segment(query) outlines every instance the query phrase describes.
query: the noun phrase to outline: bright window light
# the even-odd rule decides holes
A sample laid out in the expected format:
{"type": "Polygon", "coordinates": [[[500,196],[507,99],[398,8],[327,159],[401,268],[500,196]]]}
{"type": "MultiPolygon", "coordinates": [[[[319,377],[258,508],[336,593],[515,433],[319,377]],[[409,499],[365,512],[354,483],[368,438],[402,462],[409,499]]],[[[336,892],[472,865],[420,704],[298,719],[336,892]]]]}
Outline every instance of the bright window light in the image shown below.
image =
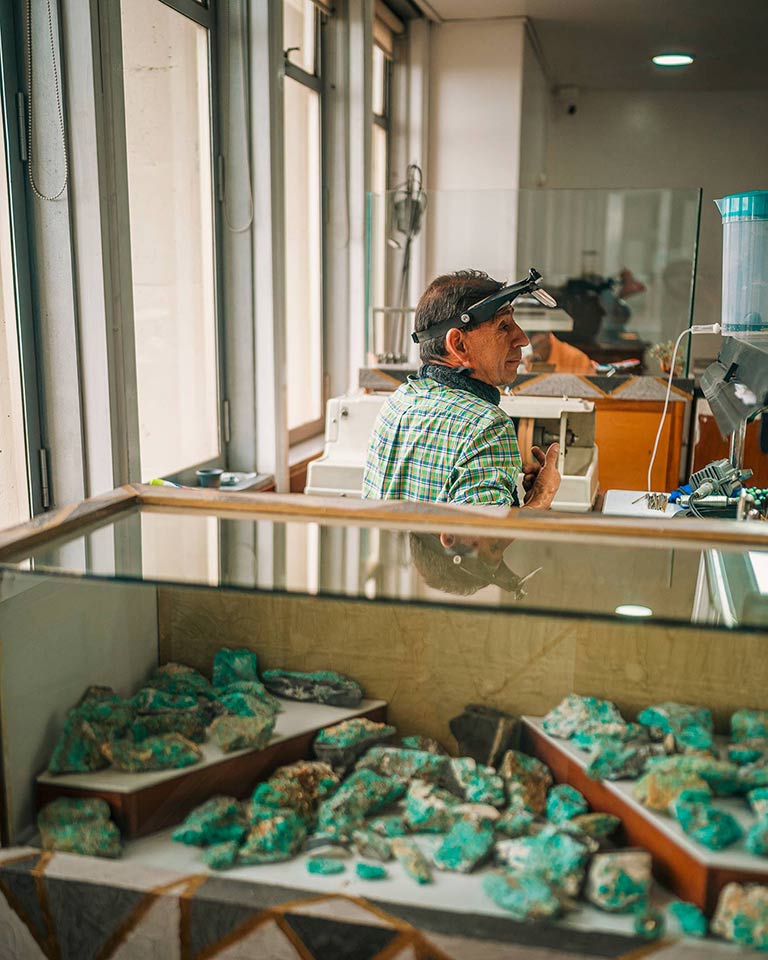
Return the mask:
{"type": "Polygon", "coordinates": [[[653,63],[658,66],[667,67],[673,67],[689,65],[693,62],[694,58],[692,55],[679,53],[665,53],[657,55],[652,58],[653,63]]]}
{"type": "Polygon", "coordinates": [[[641,605],[629,604],[616,606],[615,611],[617,615],[628,617],[643,618],[652,616],[653,612],[649,607],[641,605]]]}

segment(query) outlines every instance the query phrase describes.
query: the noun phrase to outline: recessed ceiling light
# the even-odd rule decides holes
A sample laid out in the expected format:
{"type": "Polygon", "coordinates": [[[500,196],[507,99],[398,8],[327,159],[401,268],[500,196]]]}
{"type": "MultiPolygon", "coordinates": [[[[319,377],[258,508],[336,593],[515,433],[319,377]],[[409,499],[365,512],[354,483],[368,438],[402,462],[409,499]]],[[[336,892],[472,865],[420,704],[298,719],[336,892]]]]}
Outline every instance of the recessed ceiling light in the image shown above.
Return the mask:
{"type": "Polygon", "coordinates": [[[652,58],[653,63],[658,66],[667,67],[675,67],[689,65],[693,62],[694,58],[692,55],[680,53],[665,53],[657,55],[652,58]]]}
{"type": "Polygon", "coordinates": [[[653,616],[653,612],[649,607],[641,605],[629,604],[625,604],[615,607],[615,613],[620,616],[641,618],[653,616]]]}

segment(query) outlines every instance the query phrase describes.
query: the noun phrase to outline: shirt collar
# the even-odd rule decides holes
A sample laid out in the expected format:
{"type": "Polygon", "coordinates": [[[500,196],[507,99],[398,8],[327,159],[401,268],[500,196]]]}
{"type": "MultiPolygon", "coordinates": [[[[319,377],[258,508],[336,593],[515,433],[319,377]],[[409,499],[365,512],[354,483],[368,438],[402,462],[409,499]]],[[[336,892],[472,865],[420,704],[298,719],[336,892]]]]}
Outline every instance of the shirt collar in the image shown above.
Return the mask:
{"type": "Polygon", "coordinates": [[[431,378],[443,385],[453,388],[467,391],[484,400],[498,406],[500,402],[500,392],[496,387],[470,376],[472,372],[471,368],[461,367],[450,367],[440,364],[428,363],[421,366],[416,379],[431,378]]]}

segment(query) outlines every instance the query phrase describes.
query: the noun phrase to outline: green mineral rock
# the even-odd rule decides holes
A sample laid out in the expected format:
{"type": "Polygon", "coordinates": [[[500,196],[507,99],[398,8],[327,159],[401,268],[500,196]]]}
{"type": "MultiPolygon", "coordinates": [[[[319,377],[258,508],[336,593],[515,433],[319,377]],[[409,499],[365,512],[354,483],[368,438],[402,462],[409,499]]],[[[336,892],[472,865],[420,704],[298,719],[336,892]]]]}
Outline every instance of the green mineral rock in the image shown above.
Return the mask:
{"type": "Polygon", "coordinates": [[[396,735],[396,728],[388,724],[378,723],[366,718],[354,718],[342,722],[334,726],[323,729],[317,734],[313,746],[314,753],[318,760],[327,763],[335,769],[343,770],[351,767],[360,756],[373,746],[391,739],[396,735]]]}
{"type": "Polygon", "coordinates": [[[134,711],[131,702],[122,700],[110,687],[92,686],[87,689],[74,709],[80,717],[91,725],[97,740],[101,742],[123,736],[133,720],[134,711]]]}
{"type": "Polygon", "coordinates": [[[445,777],[449,761],[449,757],[432,752],[413,749],[384,746],[370,748],[357,762],[356,769],[369,769],[383,776],[392,777],[405,782],[415,779],[427,780],[435,783],[445,777]]]}
{"type": "Polygon", "coordinates": [[[69,824],[78,824],[93,821],[105,821],[110,819],[110,809],[106,801],[98,798],[78,798],[60,797],[48,804],[40,810],[37,816],[38,827],[61,826],[69,824]]]}
{"type": "Polygon", "coordinates": [[[738,787],[734,792],[748,793],[756,789],[768,787],[768,765],[763,763],[756,763],[747,765],[739,768],[738,781],[738,787]]]}
{"type": "Polygon", "coordinates": [[[374,832],[386,838],[391,838],[407,836],[410,832],[410,828],[406,822],[404,816],[395,814],[385,816],[375,817],[368,821],[368,827],[374,832]]]}
{"type": "Polygon", "coordinates": [[[183,768],[196,764],[202,759],[202,753],[197,745],[179,734],[173,734],[151,737],[139,742],[127,739],[111,741],[103,746],[103,753],[117,769],[128,772],[141,772],[183,768]]]}
{"type": "Polygon", "coordinates": [[[649,809],[666,812],[671,804],[679,794],[686,790],[700,790],[707,792],[709,788],[705,781],[693,772],[651,769],[634,785],[634,796],[649,809]]]}
{"type": "Polygon", "coordinates": [[[38,814],[37,821],[43,849],[69,853],[113,858],[121,856],[120,831],[110,819],[110,810],[106,802],[100,799],[59,798],[43,808],[38,814]]]}
{"type": "Polygon", "coordinates": [[[759,762],[764,763],[766,758],[768,758],[768,740],[756,740],[752,739],[737,743],[729,744],[727,748],[728,759],[731,763],[742,766],[759,762]]]}
{"type": "Polygon", "coordinates": [[[710,849],[718,850],[737,842],[743,835],[743,830],[731,814],[717,808],[707,799],[702,799],[702,794],[698,792],[684,791],[669,805],[671,811],[687,834],[710,849]]]}
{"type": "Polygon", "coordinates": [[[198,699],[196,694],[173,694],[149,687],[141,690],[133,697],[132,704],[137,713],[146,714],[178,712],[198,710],[198,699]]]}
{"type": "Polygon", "coordinates": [[[330,671],[325,671],[310,673],[274,669],[263,672],[263,681],[268,690],[275,695],[289,699],[315,702],[339,706],[355,707],[359,705],[362,699],[363,692],[359,684],[344,675],[330,671]]]}
{"type": "Polygon", "coordinates": [[[273,717],[274,711],[261,700],[257,698],[241,692],[222,693],[218,698],[218,702],[223,706],[225,714],[238,717],[273,717]]]}
{"type": "Polygon", "coordinates": [[[360,856],[385,862],[391,859],[392,855],[391,842],[385,837],[369,828],[354,831],[352,837],[355,849],[360,856]]]}
{"type": "Polygon", "coordinates": [[[216,652],[213,663],[213,686],[217,688],[223,688],[240,681],[259,681],[258,670],[258,658],[254,652],[245,648],[231,649],[225,647],[216,652]]]}
{"type": "Polygon", "coordinates": [[[501,710],[482,704],[468,704],[460,715],[449,720],[449,728],[457,742],[459,755],[473,758],[479,765],[497,766],[504,752],[513,744],[516,737],[519,721],[518,717],[501,710]]]}
{"type": "Polygon", "coordinates": [[[356,873],[359,878],[365,880],[373,880],[371,881],[386,879],[388,876],[388,871],[383,867],[379,865],[363,863],[358,863],[356,867],[356,873]]]}
{"type": "Polygon", "coordinates": [[[216,689],[219,696],[238,693],[243,694],[263,704],[271,712],[276,713],[282,711],[283,707],[281,701],[267,690],[267,688],[259,681],[235,681],[224,687],[216,689]]]}
{"type": "Polygon", "coordinates": [[[103,741],[98,738],[92,724],[82,718],[77,708],[69,711],[49,764],[49,771],[54,774],[90,772],[106,767],[108,763],[101,750],[103,741]]]}
{"type": "Polygon", "coordinates": [[[243,749],[261,749],[269,744],[275,725],[275,719],[274,715],[262,713],[257,716],[247,717],[231,716],[227,715],[218,717],[210,727],[210,736],[223,752],[228,752],[243,749]]]}
{"type": "Polygon", "coordinates": [[[483,877],[483,888],[486,894],[498,905],[510,913],[514,919],[522,921],[556,918],[562,911],[562,903],[560,898],[546,881],[534,874],[511,874],[505,871],[494,871],[483,877]]]}
{"type": "Polygon", "coordinates": [[[479,767],[477,771],[470,777],[465,789],[465,799],[467,803],[489,805],[501,808],[507,804],[507,798],[504,780],[493,772],[493,767],[479,767]]]}
{"type": "Polygon", "coordinates": [[[712,932],[728,940],[753,949],[760,950],[768,949],[768,886],[755,884],[744,885],[737,883],[729,883],[721,891],[711,926],[712,932]]]}
{"type": "Polygon", "coordinates": [[[552,788],[548,794],[546,808],[547,818],[553,823],[558,824],[588,812],[588,803],[582,794],[574,788],[565,784],[561,784],[552,788]]]}
{"type": "Polygon", "coordinates": [[[350,775],[334,795],[320,804],[318,811],[318,828],[322,831],[334,835],[350,838],[355,830],[361,827],[365,818],[378,812],[402,797],[405,791],[405,786],[397,781],[382,777],[369,770],[359,770],[350,775]]]}
{"type": "Polygon", "coordinates": [[[582,749],[589,751],[608,743],[616,745],[633,741],[638,741],[642,742],[647,740],[647,731],[639,724],[626,722],[618,722],[592,725],[588,729],[576,731],[571,738],[574,743],[582,749]]]}
{"type": "Polygon", "coordinates": [[[315,857],[308,859],[306,864],[308,873],[322,875],[331,875],[341,873],[345,871],[345,864],[337,858],[319,857],[315,857]]]}
{"type": "Polygon", "coordinates": [[[711,712],[707,708],[672,702],[666,702],[646,708],[638,715],[638,722],[649,729],[652,739],[660,740],[667,736],[672,736],[679,751],[711,751],[713,747],[713,726],[711,712]]]}
{"type": "Polygon", "coordinates": [[[706,937],[708,930],[708,921],[702,911],[694,904],[681,901],[674,901],[667,906],[667,913],[676,920],[684,934],[689,937],[700,938],[706,937]]]}
{"type": "Polygon", "coordinates": [[[662,771],[678,775],[693,774],[705,781],[716,796],[726,796],[746,792],[746,781],[745,772],[750,768],[740,768],[733,764],[707,756],[687,754],[663,757],[653,757],[648,760],[647,769],[648,773],[662,771]]]}
{"type": "Polygon", "coordinates": [[[768,817],[765,816],[755,822],[747,833],[745,841],[745,848],[751,853],[755,855],[764,857],[768,856],[768,817]]]}
{"type": "Polygon", "coordinates": [[[172,840],[189,845],[202,846],[215,845],[228,842],[240,842],[247,830],[247,822],[240,803],[234,797],[216,796],[193,810],[172,834],[172,840]]]}
{"type": "Polygon", "coordinates": [[[516,873],[522,870],[527,874],[537,874],[549,885],[569,896],[577,896],[583,881],[585,869],[590,850],[578,836],[562,832],[550,825],[537,834],[516,839],[497,842],[495,850],[496,861],[516,873]]]}
{"type": "Polygon", "coordinates": [[[428,737],[417,735],[403,737],[401,740],[401,747],[405,749],[431,753],[443,756],[447,756],[447,750],[437,741],[428,737]]]}
{"type": "Polygon", "coordinates": [[[454,824],[433,857],[435,865],[441,870],[469,873],[489,856],[494,843],[494,832],[492,828],[467,820],[460,819],[454,824]]]}
{"type": "Polygon", "coordinates": [[[649,940],[655,940],[661,938],[664,934],[666,925],[663,913],[657,909],[650,906],[646,905],[644,909],[636,913],[633,923],[634,932],[639,936],[649,940]]]}
{"type": "Polygon", "coordinates": [[[500,834],[512,839],[526,836],[532,832],[533,825],[536,819],[534,815],[528,810],[517,808],[511,808],[504,812],[495,825],[496,831],[500,834]]]}
{"type": "Polygon", "coordinates": [[[510,807],[522,807],[537,815],[542,814],[546,807],[547,792],[553,782],[552,775],[546,765],[537,759],[521,752],[510,750],[505,753],[497,771],[505,782],[508,800],[510,807]]]}
{"type": "Polygon", "coordinates": [[[129,728],[130,737],[137,741],[141,741],[151,737],[161,736],[172,733],[180,734],[189,740],[198,744],[206,741],[206,727],[198,710],[194,711],[144,714],[138,715],[129,728]]]}
{"type": "Polygon", "coordinates": [[[619,817],[606,813],[595,812],[577,815],[570,821],[570,825],[582,831],[588,836],[598,840],[606,839],[616,831],[621,825],[619,817]]]}
{"type": "Polygon", "coordinates": [[[230,841],[215,844],[203,850],[201,857],[205,864],[215,870],[224,870],[233,867],[237,861],[239,850],[239,841],[230,841]]]}
{"type": "Polygon", "coordinates": [[[414,840],[405,838],[394,838],[392,842],[392,850],[395,857],[410,877],[420,884],[432,883],[432,872],[428,862],[414,840]]]}
{"type": "Polygon", "coordinates": [[[647,900],[651,879],[651,855],[643,850],[625,849],[616,851],[596,853],[592,858],[588,872],[585,893],[586,898],[598,908],[611,912],[626,912],[647,900]]]}
{"type": "Polygon", "coordinates": [[[763,787],[752,790],[747,793],[747,800],[752,810],[759,819],[768,815],[768,787],[763,787]]]}
{"type": "Polygon", "coordinates": [[[409,786],[406,796],[404,818],[411,832],[426,832],[445,833],[450,829],[455,819],[455,809],[459,802],[452,793],[431,783],[415,780],[409,786]]]}
{"type": "Polygon", "coordinates": [[[347,841],[333,835],[315,832],[310,835],[305,843],[305,851],[312,857],[322,857],[340,859],[346,859],[352,856],[352,845],[347,841]]]}
{"type": "Polygon", "coordinates": [[[189,695],[212,697],[213,693],[211,685],[203,675],[194,669],[179,663],[169,662],[156,670],[147,682],[146,686],[175,695],[191,694],[189,695]]]}
{"type": "Polygon", "coordinates": [[[294,809],[308,823],[314,820],[319,803],[333,794],[339,784],[339,778],[327,764],[313,761],[299,761],[291,765],[279,768],[275,771],[267,782],[259,784],[254,792],[252,799],[252,804],[275,808],[286,807],[294,809]]]}
{"type": "Polygon", "coordinates": [[[768,711],[760,710],[740,709],[731,716],[731,738],[735,741],[741,741],[755,739],[768,739],[768,711]]]}
{"type": "Polygon", "coordinates": [[[576,694],[569,694],[561,703],[546,715],[543,722],[544,731],[552,736],[567,739],[571,737],[578,731],[588,731],[606,724],[626,724],[618,709],[612,702],[589,696],[580,696],[576,694]]]}
{"type": "Polygon", "coordinates": [[[634,779],[641,775],[649,758],[657,753],[660,748],[655,744],[622,743],[618,741],[602,742],[597,744],[586,768],[587,775],[593,780],[605,780],[634,779]]]}
{"type": "Polygon", "coordinates": [[[298,853],[306,837],[306,827],[300,816],[293,809],[271,810],[272,817],[261,819],[252,826],[239,850],[238,864],[254,864],[278,862],[288,860],[298,853]]]}
{"type": "Polygon", "coordinates": [[[487,803],[460,803],[453,808],[454,819],[460,818],[481,825],[494,828],[502,815],[499,809],[487,803]]]}

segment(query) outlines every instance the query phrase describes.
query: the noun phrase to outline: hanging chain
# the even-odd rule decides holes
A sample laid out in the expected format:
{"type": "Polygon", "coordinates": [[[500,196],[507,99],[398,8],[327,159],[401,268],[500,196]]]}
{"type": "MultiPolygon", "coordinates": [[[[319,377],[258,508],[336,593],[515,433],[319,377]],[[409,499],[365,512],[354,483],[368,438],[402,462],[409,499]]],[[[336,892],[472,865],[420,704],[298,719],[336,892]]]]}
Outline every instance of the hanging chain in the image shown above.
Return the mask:
{"type": "Polygon", "coordinates": [[[59,199],[67,188],[68,180],[68,157],[60,85],[56,60],[51,0],[47,0],[48,26],[55,92],[61,136],[64,164],[64,179],[61,189],[54,195],[46,195],[39,190],[34,178],[33,163],[33,86],[32,49],[31,0],[25,0],[25,17],[27,56],[26,72],[28,96],[27,140],[28,179],[34,195],[39,199],[45,201],[54,201],[59,199]]]}

